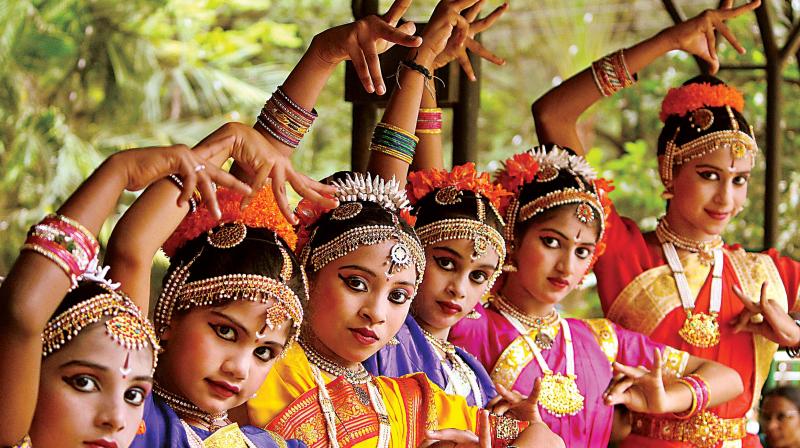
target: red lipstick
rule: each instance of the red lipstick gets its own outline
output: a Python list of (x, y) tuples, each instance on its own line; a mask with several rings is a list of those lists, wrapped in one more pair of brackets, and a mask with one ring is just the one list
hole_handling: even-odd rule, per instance
[(450, 315), (454, 315), (462, 312), (463, 308), (459, 305), (457, 303), (444, 301), (436, 301), (437, 305), (438, 305), (444, 314)]
[(221, 398), (226, 399), (231, 397), (239, 393), (240, 389), (238, 386), (232, 385), (224, 381), (216, 381), (209, 379), (204, 380), (208, 383), (209, 387), (214, 394)]
[(365, 327), (359, 328), (349, 329), (352, 333), (355, 339), (360, 343), (364, 345), (372, 345), (380, 339), (375, 332)]

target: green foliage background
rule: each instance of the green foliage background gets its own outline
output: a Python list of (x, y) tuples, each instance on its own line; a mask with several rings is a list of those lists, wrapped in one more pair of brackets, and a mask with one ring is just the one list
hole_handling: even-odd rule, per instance
[[(294, 65), (314, 35), (326, 28), (352, 20), (349, 0), (127, 0), (7, 0), (0, 3), (0, 225), (0, 275), (10, 268), (27, 227), (58, 206), (106, 155), (123, 148), (178, 142), (192, 144), (227, 120), (251, 122), (264, 101)], [(484, 44), (509, 60), (504, 68), (483, 64), (479, 137), (482, 150), (478, 162), (482, 168), (495, 169), (497, 161), (537, 143), (529, 110), (531, 102), (561, 79), (565, 79), (605, 53), (634, 43), (671, 24), (659, 0), (514, 0), (510, 12), (482, 36)], [(682, 54), (669, 54), (641, 73), (637, 86), (597, 105), (585, 117), (580, 128), (592, 162), (616, 182), (613, 195), (619, 210), (651, 228), (663, 208), (656, 172), (655, 143), (660, 127), (657, 117), (661, 99), (669, 88), (698, 73), (694, 61)], [(343, 99), (343, 69), (338, 69), (318, 103), (320, 118), (295, 155), (295, 164), (315, 178), (349, 166), (350, 106)], [(800, 180), (797, 154), (799, 105), (791, 100), (797, 95), (800, 76), (794, 63), (786, 70), (784, 127), (785, 149), (782, 189), (780, 250), (800, 259), (798, 231)], [(732, 226), (726, 238), (757, 250), (761, 247), (763, 204), (763, 164), (754, 174), (747, 211)], [(747, 114), (760, 136), (764, 123), (765, 86), (762, 72), (726, 71), (720, 75), (743, 91), (747, 102)], [(720, 50), (725, 63), (764, 63), (755, 17), (748, 15), (730, 24), (749, 52), (740, 57), (723, 43)], [(577, 314), (594, 315), (600, 313), (590, 287), (572, 296), (566, 307)], [(417, 0), (406, 16), (423, 22), (435, 4), (434, 0)], [(774, 2), (780, 21), (778, 32), (783, 34), (794, 13), (790, 2)], [(678, 2), (690, 15), (716, 5), (716, 1)], [(118, 209), (121, 213), (134, 196), (127, 195)], [(486, 9), (499, 5), (499, 1), (488, 1)]]

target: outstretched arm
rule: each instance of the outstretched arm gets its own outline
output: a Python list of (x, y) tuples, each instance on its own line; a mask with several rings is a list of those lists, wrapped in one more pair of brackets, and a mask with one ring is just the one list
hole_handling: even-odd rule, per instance
[[(37, 400), (42, 351), (41, 332), (72, 284), (72, 279), (55, 263), (37, 252), (24, 250), (16, 260), (8, 276), (0, 288), (0, 364), (0, 394), (4, 402), (0, 410), (0, 446), (9, 446), (19, 441), (29, 430)], [(204, 162), (183, 145), (122, 151), (108, 158), (70, 197), (57, 213), (81, 224), (88, 232), (90, 238), (95, 238), (107, 216), (113, 211), (122, 190), (139, 190), (154, 180), (173, 172), (200, 177), (193, 169)], [(234, 185), (239, 182), (226, 173), (213, 171), (202, 175), (223, 184)], [(205, 150), (209, 153), (221, 150), (218, 144)]]
[[(672, 50), (682, 50), (697, 56), (711, 64), (711, 72), (715, 73), (719, 67), (719, 61), (717, 56), (715, 31), (719, 31), (733, 46), (740, 53), (746, 52), (725, 24), (725, 20), (737, 17), (755, 9), (760, 5), (760, 0), (755, 0), (732, 9), (733, 0), (727, 0), (720, 9), (708, 10), (691, 19), (663, 30), (654, 36), (624, 51), (624, 60), (628, 71), (632, 77), (659, 57)], [(603, 97), (596, 83), (591, 66), (551, 90), (533, 103), (532, 108), (539, 143), (553, 143), (571, 148), (581, 155), (585, 152), (578, 137), (576, 126), (578, 119), (583, 112)]]

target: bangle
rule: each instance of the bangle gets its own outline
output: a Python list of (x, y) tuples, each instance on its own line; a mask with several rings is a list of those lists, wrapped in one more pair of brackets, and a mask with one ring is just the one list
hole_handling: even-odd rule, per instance
[[(196, 188), (189, 200), (188, 201), (190, 209), (190, 213), (194, 213), (197, 208), (197, 203), (199, 200), (199, 192)], [(176, 174), (170, 174), (166, 177), (171, 181), (182, 191), (184, 187), (184, 183), (182, 181)], [(195, 198), (195, 195), (197, 195), (198, 199)]]
[(89, 267), (92, 261), (96, 259), (99, 251), (99, 244), (93, 234), (78, 222), (62, 215), (52, 214), (46, 217), (39, 223), (31, 227), (22, 249), (36, 252), (52, 261), (64, 271), (70, 279), (72, 286), (76, 287), (79, 279)]
[(678, 378), (676, 382), (683, 384), (688, 387), (692, 395), (692, 403), (689, 409), (686, 411), (672, 414), (677, 418), (682, 420), (689, 419), (697, 413), (698, 405), (698, 399), (699, 399), (697, 391), (693, 384), (685, 378)]
[(602, 96), (607, 97), (612, 95), (622, 89), (633, 85), (637, 79), (636, 75), (631, 75), (625, 61), (623, 50), (619, 50), (615, 52), (605, 56), (592, 63), (591, 70), (594, 82)]
[(441, 134), (442, 124), (442, 109), (438, 108), (421, 108), (418, 116), (416, 128), (416, 134)]
[(370, 146), (370, 150), (385, 154), (398, 159), (410, 165), (413, 160), (416, 148), (419, 138), (407, 131), (399, 127), (383, 122), (379, 122), (375, 129)]
[[(800, 357), (800, 346), (796, 346), (794, 347), (787, 347), (786, 350), (787, 355), (791, 357), (792, 358), (796, 358)], [(795, 324), (799, 326), (800, 326), (800, 320), (795, 320)]]
[(693, 382), (698, 393), (698, 413), (703, 413), (707, 409), (710, 399), (710, 389), (707, 382), (703, 378), (696, 374), (692, 374), (685, 377), (686, 380)]
[(271, 97), (266, 102), (257, 118), (255, 127), (266, 132), (280, 142), (292, 148), (296, 148), (303, 137), (309, 130), (318, 115), (314, 109), (310, 111), (297, 104), (283, 91), (282, 87), (278, 87)]

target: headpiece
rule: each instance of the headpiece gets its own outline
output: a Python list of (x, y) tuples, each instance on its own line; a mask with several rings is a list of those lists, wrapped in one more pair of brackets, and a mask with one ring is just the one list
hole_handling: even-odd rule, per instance
[(597, 178), (596, 173), (584, 158), (575, 154), (571, 150), (554, 145), (537, 147), (506, 160), (502, 169), (497, 173), (497, 182), (514, 194), (506, 211), (506, 226), (505, 237), (508, 244), (513, 244), (520, 225), (538, 215), (554, 207), (571, 204), (577, 204), (576, 214), (578, 219), (585, 224), (599, 223), (600, 231), (595, 258), (602, 253), (604, 237), (611, 205), (607, 193), (614, 189), (606, 180)]
[[(468, 239), (473, 241), (473, 259), (483, 255), (490, 246), (499, 254), (499, 266), (503, 266), (506, 250), (502, 232), (505, 224), (500, 209), (503, 201), (512, 195), (501, 186), (491, 182), (488, 173), (478, 173), (473, 162), (454, 167), (451, 171), (440, 169), (432, 169), (410, 173), (406, 189), (417, 218), (415, 229), (423, 245), (429, 246), (445, 240), (458, 239)], [(489, 289), (501, 270), (497, 269), (494, 276), (490, 279)]]
[(152, 326), (146, 317), (131, 299), (123, 293), (115, 289), (117, 285), (112, 284), (104, 279), (93, 278), (92, 280), (83, 280), (65, 296), (60, 307), (47, 323), (42, 333), (43, 357), (47, 357), (67, 344), (83, 330), (93, 324), (103, 321), (107, 335), (116, 343), (128, 350), (139, 350), (150, 347), (153, 351), (153, 369), (155, 369), (159, 345)]
[(333, 176), (329, 183), (337, 187), (336, 197), (340, 202), (339, 206), (331, 210), (318, 209), (306, 199), (300, 202), (296, 213), (301, 221), (299, 248), (303, 265), (311, 272), (316, 272), (329, 263), (363, 246), (378, 244), (390, 239), (397, 241), (390, 250), (390, 267), (386, 274), (390, 276), (413, 263), (416, 269), (418, 286), (424, 273), (425, 259), (421, 244), (412, 227), (413, 219), (405, 192), (394, 178), (387, 181), (378, 176), (344, 171)]
[(758, 149), (753, 130), (742, 116), (744, 101), (742, 94), (734, 88), (711, 76), (702, 75), (689, 81), (679, 88), (670, 89), (663, 101), (660, 116), (665, 125), (659, 138), (659, 155), (663, 155), (660, 170), (660, 176), (663, 184), (668, 188), (672, 187), (674, 166), (678, 166), (722, 148), (730, 151), (734, 160), (750, 156), (754, 163)]
[(221, 188), (217, 193), (219, 205), (223, 216), (220, 221), (215, 220), (205, 205), (186, 217), (164, 246), (165, 252), (171, 256), (171, 265), (155, 308), (155, 322), (157, 333), (162, 334), (169, 325), (175, 313), (197, 307), (222, 305), (234, 300), (246, 300), (261, 303), (275, 302), (266, 313), (265, 326), (271, 329), (281, 324), (287, 318), (292, 320), (293, 337), (302, 322), (303, 315), (302, 304), (308, 297), (306, 276), (293, 253), (296, 236), (291, 227), (280, 212), (268, 184), (257, 194), (244, 210), (240, 210), (242, 196)]

